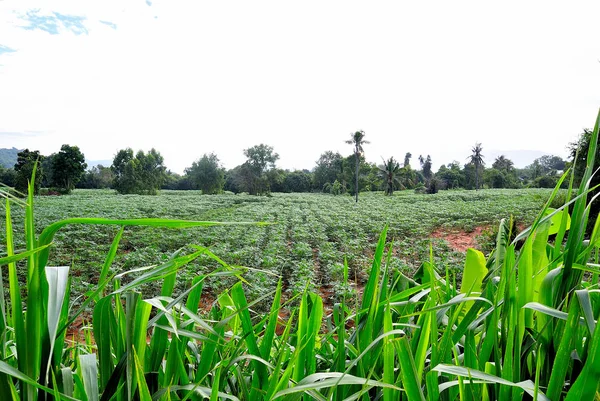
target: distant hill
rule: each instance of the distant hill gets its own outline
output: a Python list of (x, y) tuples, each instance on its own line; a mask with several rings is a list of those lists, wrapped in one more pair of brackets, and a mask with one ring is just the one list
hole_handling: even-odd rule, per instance
[(13, 168), (17, 161), (17, 154), (22, 150), (14, 148), (0, 148), (0, 165), (6, 168)]

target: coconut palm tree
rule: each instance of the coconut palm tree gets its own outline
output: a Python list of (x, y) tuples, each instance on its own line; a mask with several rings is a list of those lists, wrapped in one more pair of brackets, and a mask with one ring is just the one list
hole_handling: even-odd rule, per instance
[(354, 146), (355, 166), (355, 199), (358, 203), (358, 180), (359, 170), (360, 156), (364, 153), (363, 145), (370, 143), (364, 139), (365, 135), (364, 131), (360, 130), (350, 135), (351, 139), (346, 141), (347, 144), (351, 144)]
[(391, 156), (386, 162), (384, 159), (384, 164), (378, 167), (380, 173), (383, 177), (385, 181), (386, 188), (385, 189), (385, 195), (393, 195), (394, 185), (395, 182), (401, 185), (398, 175), (401, 169), (399, 163)]
[(472, 150), (472, 154), (470, 157), (470, 161), (475, 167), (475, 172), (476, 190), (480, 189), (479, 188), (479, 179), (480, 171), (481, 167), (485, 165), (485, 162), (483, 161), (482, 148), (482, 143), (476, 143)]

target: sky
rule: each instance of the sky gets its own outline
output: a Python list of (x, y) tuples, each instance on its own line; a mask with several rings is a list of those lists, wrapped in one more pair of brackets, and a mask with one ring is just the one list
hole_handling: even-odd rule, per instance
[(367, 161), (378, 163), (392, 156), (401, 161), (411, 151), (415, 167), (418, 155), (431, 155), (434, 167), (454, 161), (465, 162), (476, 142), (482, 143), (485, 160), (489, 166), (500, 153), (522, 157), (545, 154), (568, 155), (567, 147), (584, 129), (592, 127), (600, 106), (600, 44), (597, 19), (600, 12), (599, 1), (434, 1), (197, 1), (119, 0), (0, 0), (0, 147), (39, 149), (44, 155), (59, 151), (61, 144), (77, 145), (90, 160), (110, 160), (122, 148), (147, 151), (154, 146), (164, 157), (166, 167), (179, 174), (205, 153), (214, 152), (228, 169), (244, 162), (243, 149), (262, 143), (270, 145), (281, 156), (277, 166), (288, 169), (312, 169), (321, 153), (330, 150), (349, 155), (353, 148), (343, 142), (359, 129), (370, 143), (364, 147)]

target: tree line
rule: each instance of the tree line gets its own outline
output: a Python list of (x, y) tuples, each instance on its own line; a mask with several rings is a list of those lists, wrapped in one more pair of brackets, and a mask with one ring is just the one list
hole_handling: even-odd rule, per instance
[[(440, 190), (455, 189), (554, 187), (560, 175), (571, 163), (552, 155), (542, 156), (523, 169), (515, 168), (513, 162), (503, 155), (498, 157), (487, 167), (482, 145), (478, 142), (471, 150), (471, 154), (464, 163), (456, 161), (440, 166), (437, 172), (432, 172), (432, 158), (428, 155), (419, 155), (413, 166), (413, 154), (406, 152), (400, 162), (393, 155), (379, 164), (366, 162), (364, 148), (368, 143), (364, 131), (357, 131), (345, 142), (352, 146), (352, 152), (345, 156), (335, 151), (326, 151), (321, 154), (312, 170), (285, 170), (277, 167), (279, 156), (270, 145), (260, 144), (243, 150), (246, 162), (227, 171), (215, 153), (206, 153), (186, 168), (182, 176), (166, 169), (162, 155), (156, 150), (134, 152), (131, 148), (119, 150), (110, 166), (97, 165), (87, 169), (84, 155), (77, 146), (63, 145), (58, 153), (44, 156), (38, 151), (25, 150), (18, 153), (14, 169), (0, 168), (0, 181), (25, 194), (34, 164), (38, 162), (35, 186), (36, 194), (43, 186), (47, 193), (67, 194), (75, 188), (111, 188), (123, 194), (156, 194), (160, 189), (201, 190), (203, 194), (217, 194), (225, 191), (261, 195), (273, 192), (321, 192), (335, 195), (354, 194), (358, 202), (358, 193), (362, 191), (381, 191), (390, 196), (394, 191), (409, 189), (425, 193), (434, 193)], [(573, 159), (580, 144), (570, 144)], [(585, 146), (586, 130), (580, 142)]]

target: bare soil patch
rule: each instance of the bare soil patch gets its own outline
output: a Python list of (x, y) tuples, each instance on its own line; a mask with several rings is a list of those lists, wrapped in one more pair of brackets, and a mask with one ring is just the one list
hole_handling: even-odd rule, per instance
[(484, 230), (488, 229), (489, 227), (481, 226), (475, 228), (472, 232), (467, 232), (460, 230), (451, 230), (439, 228), (432, 232), (431, 237), (444, 240), (453, 250), (460, 252), (466, 252), (468, 248), (478, 248), (477, 237), (481, 235)]

